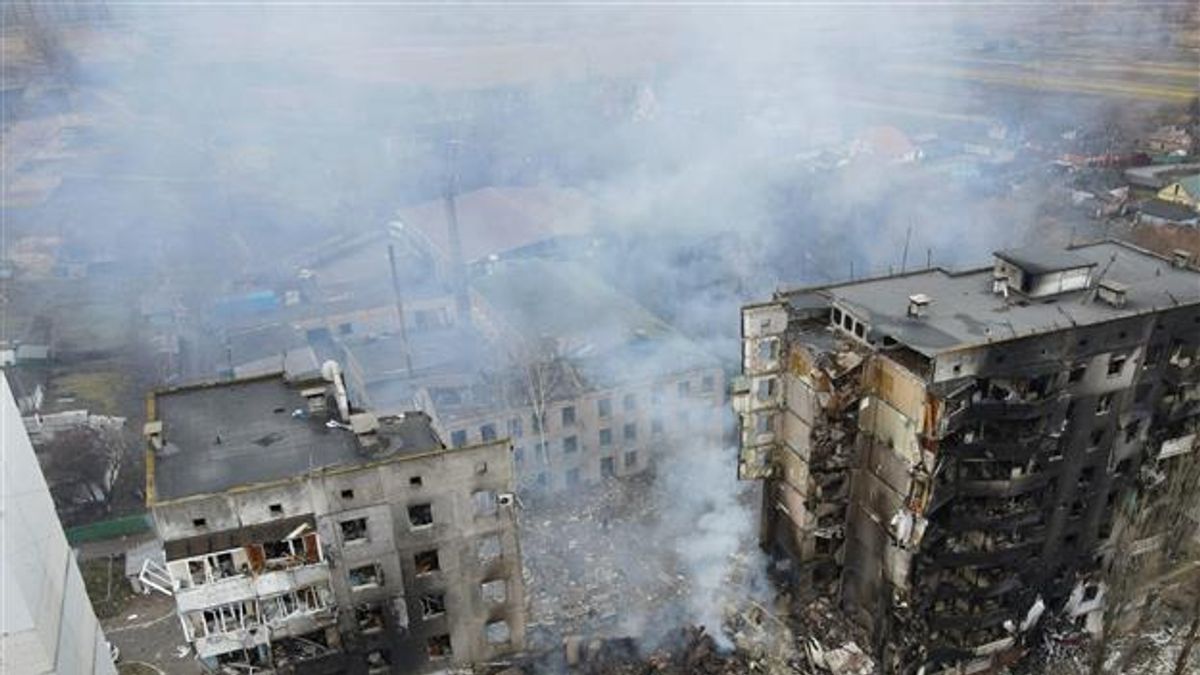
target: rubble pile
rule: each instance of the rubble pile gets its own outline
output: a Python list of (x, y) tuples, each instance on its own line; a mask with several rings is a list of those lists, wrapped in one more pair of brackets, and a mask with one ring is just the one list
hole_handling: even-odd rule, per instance
[[(629, 622), (652, 621), (652, 616), (631, 616), (639, 612), (666, 611), (689, 593), (689, 582), (667, 545), (647, 546), (647, 538), (655, 537), (656, 505), (649, 483), (654, 479), (650, 475), (620, 480), (608, 480), (599, 486), (529, 504), (523, 514), (522, 537), (525, 581), (530, 600), (530, 647), (535, 651), (554, 648), (565, 635), (616, 635), (638, 632), (639, 627)], [(639, 553), (653, 547), (657, 554), (651, 558)]]

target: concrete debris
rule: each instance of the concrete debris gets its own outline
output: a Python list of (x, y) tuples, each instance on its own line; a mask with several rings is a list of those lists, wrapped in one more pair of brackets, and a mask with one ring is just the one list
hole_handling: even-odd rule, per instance
[(834, 675), (871, 675), (874, 671), (874, 661), (868, 656), (853, 642), (848, 642), (840, 648), (825, 652), (824, 657), (825, 666)]

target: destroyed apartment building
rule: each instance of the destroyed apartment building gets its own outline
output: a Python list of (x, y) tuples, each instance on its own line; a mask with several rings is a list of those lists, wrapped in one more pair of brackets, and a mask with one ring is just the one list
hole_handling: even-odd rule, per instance
[(525, 607), (509, 444), (504, 440), (453, 449), (445, 448), (423, 412), (381, 416), (351, 406), (337, 362), (330, 362), (306, 375), (279, 373), (179, 387), (154, 393), (147, 400), (147, 502), (166, 554), (165, 568), (145, 572), (142, 579), (173, 595), (186, 638), (202, 663), (285, 673), (405, 673), (437, 671), (489, 661), (524, 647)]
[(741, 426), (740, 477), (765, 480), (761, 535), (763, 546), (789, 568), (798, 589), (814, 584), (838, 595), (845, 610), (873, 636), (874, 650), (886, 672), (984, 672), (1012, 662), (1034, 645), (1047, 613), (1095, 633), (1104, 619), (1105, 569), (1124, 550), (1119, 576), (1190, 534), (1144, 516), (1194, 451), (1200, 412), (1197, 353), (1200, 342), (1200, 272), (1184, 252), (1168, 259), (1121, 242), (1106, 241), (1063, 250), (1027, 249), (996, 252), (993, 266), (960, 272), (937, 268), (788, 292), (742, 309), (743, 375), (732, 395)]

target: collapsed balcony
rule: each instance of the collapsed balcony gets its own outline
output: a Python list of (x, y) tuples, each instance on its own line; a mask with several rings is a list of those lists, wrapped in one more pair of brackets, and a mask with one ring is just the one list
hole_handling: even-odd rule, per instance
[(1019, 592), (1028, 588), (1018, 573), (1000, 567), (962, 567), (944, 569), (937, 575), (930, 595), (935, 600), (963, 597), (970, 598), (987, 598), (1004, 596), (1011, 593)]
[(946, 536), (940, 548), (931, 552), (935, 564), (944, 567), (991, 565), (1007, 565), (1020, 560), (1038, 556), (1045, 539), (1045, 527), (1029, 531), (1022, 530), (994, 532), (973, 531), (964, 535), (955, 534)]

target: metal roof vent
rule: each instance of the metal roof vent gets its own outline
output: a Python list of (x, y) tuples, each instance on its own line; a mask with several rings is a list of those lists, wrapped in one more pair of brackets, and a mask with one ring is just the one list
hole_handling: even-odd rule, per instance
[(1106, 279), (1102, 279), (1098, 284), (1097, 289), (1097, 298), (1116, 308), (1121, 308), (1125, 306), (1127, 298), (1128, 287), (1126, 285), (1116, 281)]
[(909, 295), (909, 302), (907, 312), (908, 316), (914, 318), (919, 318), (925, 315), (932, 300), (928, 295), (921, 293)]

